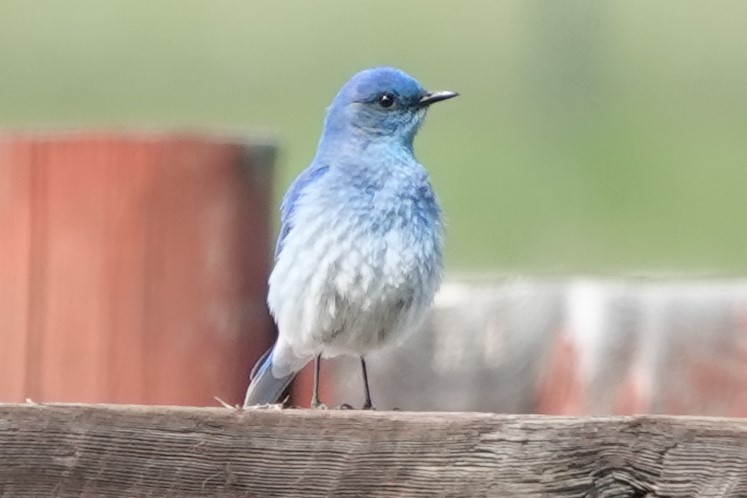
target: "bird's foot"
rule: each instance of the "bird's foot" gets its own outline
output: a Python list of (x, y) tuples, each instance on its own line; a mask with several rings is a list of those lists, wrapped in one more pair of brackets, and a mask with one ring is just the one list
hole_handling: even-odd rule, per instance
[(343, 403), (334, 408), (336, 409), (339, 410), (350, 410), (354, 409), (352, 405), (345, 403)]
[(326, 405), (317, 400), (311, 402), (310, 408), (316, 410), (326, 410), (328, 409)]
[(374, 411), (376, 410), (374, 406), (369, 402), (367, 402), (362, 406), (361, 410), (370, 410)]

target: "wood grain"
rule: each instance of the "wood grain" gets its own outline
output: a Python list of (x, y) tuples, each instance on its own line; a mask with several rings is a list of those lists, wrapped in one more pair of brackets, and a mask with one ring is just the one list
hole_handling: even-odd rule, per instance
[[(381, 409), (396, 408), (413, 411), (474, 411), (508, 413), (540, 413), (558, 415), (626, 415), (646, 413), (732, 417), (747, 417), (747, 277), (724, 278), (542, 277), (523, 275), (519, 278), (447, 280), (437, 295), (431, 312), (421, 329), (396, 346), (367, 355), (374, 405)], [(363, 403), (358, 359), (350, 357), (324, 363), (322, 367), (327, 389), (322, 400), (331, 406), (343, 402)]]
[(383, 412), (153, 407), (114, 405), (10, 405), (0, 405), (0, 496), (533, 496), (586, 497), (747, 497), (747, 420), (656, 416), (583, 418), (463, 413)]
[(92, 132), (60, 133), (0, 133), (0, 402), (25, 400), (198, 405), (212, 405), (216, 395), (233, 402), (243, 398), (251, 365), (273, 339), (273, 328), (265, 303), (271, 251), (271, 196), (274, 144), (247, 141), (241, 137), (172, 133)]
[(26, 354), (30, 342), (31, 304), (29, 294), (35, 275), (31, 260), (34, 219), (31, 212), (33, 176), (39, 172), (26, 166), (34, 155), (33, 145), (28, 141), (18, 140), (11, 144), (0, 139), (0, 364), (0, 400), (22, 400), (28, 389)]

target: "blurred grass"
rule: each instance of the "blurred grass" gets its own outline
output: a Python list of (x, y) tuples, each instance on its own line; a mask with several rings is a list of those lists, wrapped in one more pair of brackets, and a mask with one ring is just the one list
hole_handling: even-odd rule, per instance
[(743, 272), (747, 267), (747, 194), (747, 3), (740, 1), (597, 2), (483, 1), (464, 3), (432, 1), (332, 1), (283, 3), (242, 1), (38, 1), (6, 0), (0, 3), (0, 127), (167, 127), (273, 133), (283, 146), (276, 189), (277, 197), (313, 156), (325, 107), (346, 78), (361, 68), (382, 64), (400, 66), (431, 89), (456, 89), (462, 97), (434, 108), (416, 144), (419, 158), (430, 170), (448, 219), (447, 262), (449, 270), (569, 272)]

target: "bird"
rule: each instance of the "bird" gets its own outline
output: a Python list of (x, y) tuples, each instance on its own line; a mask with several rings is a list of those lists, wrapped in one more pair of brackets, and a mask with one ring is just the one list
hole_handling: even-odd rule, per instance
[(274, 266), (270, 274), (267, 304), (279, 330), (275, 344), (254, 365), (243, 407), (278, 403), (295, 375), (313, 359), (315, 363), (311, 408), (324, 408), (319, 398), (320, 359), (342, 355), (359, 356), (364, 388), (364, 409), (373, 409), (365, 357), (369, 353), (402, 338), (421, 323), (436, 294), (442, 278), (443, 216), (427, 172), (414, 156), (413, 141), (431, 105), (460, 95), (453, 91), (428, 92), (412, 77), (395, 67), (374, 67), (357, 72), (343, 85), (328, 108), (316, 153), (310, 165), (291, 183), (281, 202), (279, 235), (276, 244)]

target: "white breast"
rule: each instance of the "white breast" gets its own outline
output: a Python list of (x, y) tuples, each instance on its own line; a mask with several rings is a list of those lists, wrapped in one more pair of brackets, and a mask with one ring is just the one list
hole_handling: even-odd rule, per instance
[[(326, 357), (341, 354), (361, 354), (380, 346), (393, 337), (400, 337), (418, 324), (431, 302), (440, 282), (440, 221), (435, 231), (412, 223), (406, 210), (384, 220), (379, 220), (376, 214), (339, 209), (319, 200), (298, 206), (299, 219), (288, 235), (270, 278), (268, 304), (277, 322), (281, 340), (292, 347), (296, 355), (308, 356), (323, 352)], [(386, 220), (388, 229), (378, 232), (373, 225)]]

